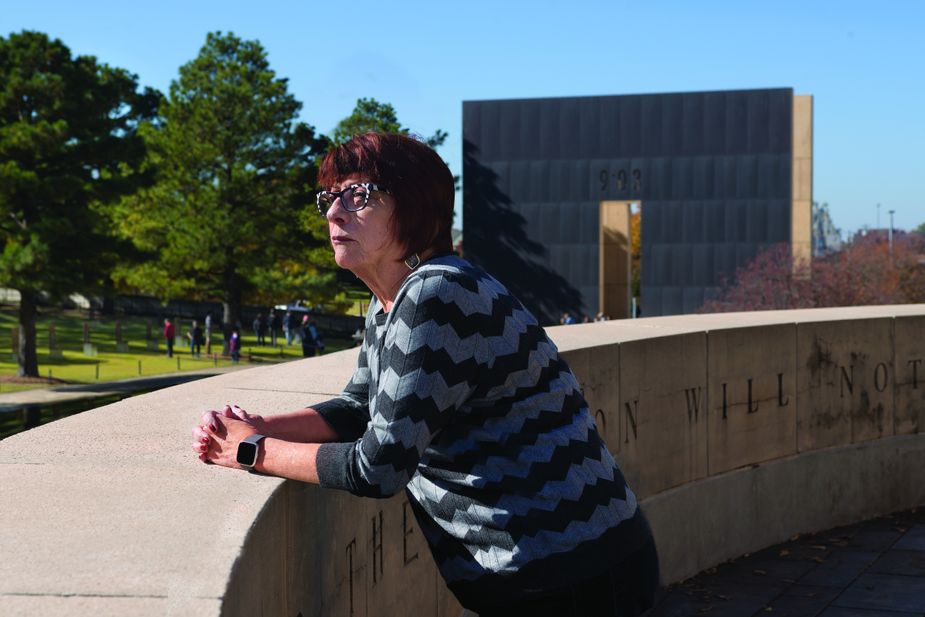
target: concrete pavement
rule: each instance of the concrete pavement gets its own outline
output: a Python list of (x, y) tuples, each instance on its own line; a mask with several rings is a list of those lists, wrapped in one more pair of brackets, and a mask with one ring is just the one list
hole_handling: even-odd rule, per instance
[(703, 615), (713, 617), (918, 617), (925, 615), (925, 510), (918, 509), (810, 535), (802, 536), (710, 569), (688, 580), (668, 588), (648, 617), (686, 617)]

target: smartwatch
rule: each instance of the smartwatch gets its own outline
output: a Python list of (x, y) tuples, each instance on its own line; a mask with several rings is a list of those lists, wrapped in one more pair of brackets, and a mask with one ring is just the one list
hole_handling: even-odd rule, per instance
[(257, 434), (253, 434), (239, 443), (236, 458), (236, 462), (245, 468), (252, 469), (257, 461), (259, 453), (259, 442), (264, 439), (264, 435)]

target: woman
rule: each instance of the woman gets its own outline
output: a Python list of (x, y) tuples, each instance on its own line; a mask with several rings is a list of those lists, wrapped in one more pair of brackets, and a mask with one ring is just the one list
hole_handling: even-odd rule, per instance
[(404, 488), (444, 579), (463, 605), (483, 615), (637, 615), (651, 605), (658, 577), (657, 559), (649, 528), (629, 488), (598, 434), (577, 381), (533, 316), (494, 278), (451, 253), (454, 181), (444, 162), (427, 146), (407, 136), (372, 133), (358, 136), (328, 154), (321, 165), (318, 207), (327, 219), (336, 262), (356, 274), (374, 292), (356, 371), (341, 396), (304, 410), (262, 418), (232, 406), (203, 415), (203, 426), (194, 429), (194, 447), (202, 460), (231, 467), (253, 466), (257, 471), (346, 490), (361, 496), (387, 497)]
[(300, 326), (300, 332), (303, 357), (313, 357), (322, 350), (324, 349), (324, 344), (319, 335), (317, 327), (314, 321), (309, 315), (305, 315)]

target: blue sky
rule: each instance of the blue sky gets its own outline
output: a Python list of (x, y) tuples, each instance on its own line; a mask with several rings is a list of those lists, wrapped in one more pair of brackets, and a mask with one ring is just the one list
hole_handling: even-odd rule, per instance
[(814, 199), (829, 203), (836, 226), (848, 231), (877, 226), (877, 203), (881, 204), (880, 225), (888, 226), (888, 210), (895, 210), (895, 226), (903, 230), (925, 222), (925, 114), (925, 0), (857, 2), (849, 1), (592, 1), (550, 2), (507, 0), (352, 2), (197, 0), (132, 3), (99, 0), (15, 2), (5, 0), (0, 15), (0, 35), (29, 28), (62, 39), (75, 53), (95, 55), (104, 62), (136, 72), (141, 83), (166, 92), (179, 67), (197, 55), (208, 31), (228, 31), (263, 42), (276, 73), (289, 79), (291, 91), (304, 105), (302, 118), (324, 133), (350, 112), (359, 96), (393, 103), (403, 124), (425, 136), (440, 127), (451, 135), (441, 152), (457, 174), (461, 167), (461, 104), (463, 100), (647, 93), (788, 86), (815, 97)]

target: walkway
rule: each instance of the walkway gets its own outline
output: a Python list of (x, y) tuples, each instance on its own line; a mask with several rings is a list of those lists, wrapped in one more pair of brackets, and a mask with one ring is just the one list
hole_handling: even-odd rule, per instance
[(925, 613), (925, 510), (915, 510), (811, 535), (796, 537), (790, 541), (706, 571), (687, 581), (670, 587), (648, 617), (922, 617)]
[(0, 412), (15, 408), (20, 408), (32, 405), (46, 405), (122, 395), (155, 390), (212, 376), (246, 368), (254, 368), (251, 364), (240, 364), (229, 366), (201, 369), (126, 379), (117, 381), (59, 386), (54, 388), (34, 389), (0, 394)]

